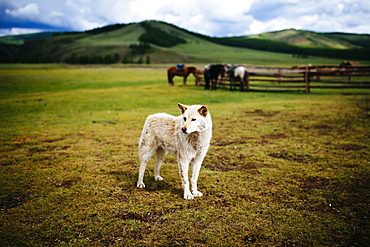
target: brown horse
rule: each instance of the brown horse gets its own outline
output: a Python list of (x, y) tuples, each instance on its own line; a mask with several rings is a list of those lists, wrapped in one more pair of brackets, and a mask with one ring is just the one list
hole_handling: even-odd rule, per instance
[(360, 66), (360, 63), (356, 62), (348, 61), (342, 61), (344, 62), (340, 63), (340, 67), (353, 67)]
[(177, 66), (171, 66), (167, 69), (168, 81), (170, 85), (174, 85), (174, 81), (173, 80), (174, 76), (179, 76), (183, 77), (183, 85), (186, 86), (186, 81), (189, 74), (193, 74), (196, 79), (195, 80), (195, 84), (198, 85), (198, 81), (200, 81), (200, 79), (198, 76), (199, 72), (197, 67), (191, 66), (183, 66), (183, 68), (179, 69), (178, 70)]
[(353, 67), (357, 67), (360, 66), (360, 63), (351, 61), (342, 61), (344, 62), (340, 63), (340, 67), (344, 68), (345, 71), (350, 70), (347, 73), (349, 74), (348, 79), (349, 80), (353, 79), (352, 78), (351, 74), (356, 72)]

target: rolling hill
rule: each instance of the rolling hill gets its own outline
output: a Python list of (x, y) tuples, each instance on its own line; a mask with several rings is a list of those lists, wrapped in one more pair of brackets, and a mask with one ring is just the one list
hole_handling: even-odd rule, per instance
[(366, 35), (335, 33), (319, 33), (290, 29), (277, 32), (272, 32), (251, 36), (220, 38), (214, 38), (188, 31), (167, 23), (155, 21), (146, 21), (141, 23), (121, 24), (112, 25), (83, 32), (59, 33), (50, 33), (5, 37), (0, 38), (0, 62), (25, 62), (34, 63), (43, 62), (92, 63), (206, 63), (219, 62), (238, 63), (275, 64), (279, 61), (285, 61), (292, 64), (302, 63), (302, 61), (296, 61), (296, 58), (313, 58), (308, 62), (315, 63), (315, 57), (324, 57), (329, 60), (359, 60), (370, 61), (370, 35)]
[(349, 34), (341, 33), (319, 33), (308, 31), (292, 29), (282, 30), (283, 31), (269, 32), (250, 36), (246, 36), (246, 38), (251, 38), (269, 40), (277, 41), (287, 43), (287, 44), (305, 47), (318, 48), (346, 49), (361, 48), (370, 48), (370, 35)]

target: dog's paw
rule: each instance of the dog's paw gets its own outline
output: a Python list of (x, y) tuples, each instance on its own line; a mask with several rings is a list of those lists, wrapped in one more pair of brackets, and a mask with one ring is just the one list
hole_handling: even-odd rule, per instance
[(159, 176), (155, 176), (155, 181), (162, 181), (163, 179), (163, 177)]
[(194, 199), (193, 193), (192, 195), (189, 191), (189, 193), (184, 193), (184, 199), (185, 199), (189, 200)]
[(142, 182), (138, 182), (137, 184), (137, 188), (145, 188), (145, 184)]
[(193, 194), (194, 197), (200, 197), (204, 195), (199, 191), (194, 191)]

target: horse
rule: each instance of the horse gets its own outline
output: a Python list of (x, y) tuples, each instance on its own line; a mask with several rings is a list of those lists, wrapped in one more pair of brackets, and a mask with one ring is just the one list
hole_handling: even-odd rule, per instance
[(204, 68), (205, 90), (206, 89), (216, 90), (217, 88), (217, 81), (219, 76), (224, 77), (227, 72), (227, 66), (223, 64), (218, 64), (212, 65), (214, 64), (210, 65), (206, 65)]
[(245, 67), (244, 66), (234, 65), (236, 66), (232, 66), (228, 71), (228, 73), (230, 80), (230, 90), (234, 90), (236, 87), (237, 82), (239, 82), (241, 91), (245, 91), (246, 89), (247, 84), (248, 80), (248, 73)]
[(197, 67), (193, 66), (190, 66), (182, 65), (180, 66), (172, 66), (168, 67), (167, 72), (168, 79), (168, 83), (173, 86), (174, 84), (173, 78), (176, 76), (180, 76), (183, 77), (183, 85), (186, 86), (186, 81), (189, 74), (193, 74), (196, 79), (195, 82), (196, 86), (200, 80), (199, 75), (198, 77), (199, 72)]
[[(342, 62), (341, 62), (339, 66), (345, 70), (349, 70), (348, 74), (349, 72), (348, 80), (351, 80), (352, 78), (351, 74), (354, 72), (354, 68), (352, 67), (356, 67), (360, 66), (360, 63), (351, 61), (344, 61)], [(352, 69), (352, 73), (351, 71)]]
[(360, 63), (351, 61), (345, 61), (341, 62), (339, 66), (342, 67), (353, 67), (360, 66)]

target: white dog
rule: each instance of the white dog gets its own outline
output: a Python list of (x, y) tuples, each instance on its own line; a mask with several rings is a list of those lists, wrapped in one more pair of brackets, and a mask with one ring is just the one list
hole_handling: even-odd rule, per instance
[[(168, 152), (175, 154), (177, 157), (179, 172), (181, 178), (184, 191), (184, 199), (192, 199), (203, 195), (197, 188), (197, 182), (201, 165), (209, 147), (212, 134), (212, 122), (210, 114), (206, 106), (198, 105), (187, 106), (179, 103), (178, 106), (183, 115), (177, 117), (164, 113), (155, 114), (148, 116), (145, 122), (139, 143), (140, 170), (137, 185), (138, 188), (144, 188), (143, 178), (147, 163), (150, 159), (156, 150), (157, 158), (154, 169), (154, 177), (156, 181), (164, 180), (160, 175), (160, 168), (163, 159)], [(192, 166), (192, 176), (191, 180), (192, 194), (190, 188), (188, 174), (189, 164)]]

